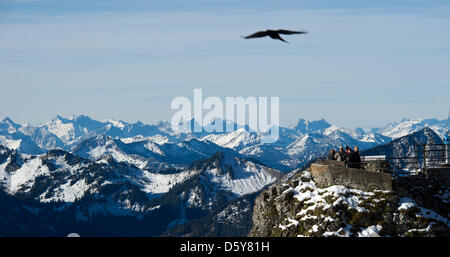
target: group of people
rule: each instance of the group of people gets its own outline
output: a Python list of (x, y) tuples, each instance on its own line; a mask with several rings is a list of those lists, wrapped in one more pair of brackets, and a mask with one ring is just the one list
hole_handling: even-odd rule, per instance
[(347, 145), (344, 152), (344, 147), (340, 147), (338, 152), (335, 151), (335, 149), (331, 149), (327, 157), (328, 160), (344, 161), (346, 167), (357, 168), (361, 168), (361, 160), (358, 146), (355, 146), (353, 150), (348, 146)]

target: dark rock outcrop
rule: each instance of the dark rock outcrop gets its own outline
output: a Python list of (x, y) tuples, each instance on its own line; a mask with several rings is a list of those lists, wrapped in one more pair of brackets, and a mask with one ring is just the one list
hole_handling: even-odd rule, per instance
[[(291, 179), (273, 186), (259, 195), (255, 200), (253, 215), (253, 227), (249, 235), (261, 237), (269, 236), (284, 237), (313, 236), (450, 236), (450, 225), (448, 219), (448, 214), (442, 206), (448, 199), (442, 200), (440, 205), (429, 201), (430, 192), (418, 191), (410, 193), (411, 188), (398, 185), (392, 190), (363, 190), (351, 189), (342, 185), (335, 185), (324, 188), (318, 187), (310, 174), (309, 170), (298, 172)], [(448, 197), (448, 187), (444, 187), (434, 190), (441, 193), (442, 197)], [(396, 191), (401, 187), (403, 191)]]

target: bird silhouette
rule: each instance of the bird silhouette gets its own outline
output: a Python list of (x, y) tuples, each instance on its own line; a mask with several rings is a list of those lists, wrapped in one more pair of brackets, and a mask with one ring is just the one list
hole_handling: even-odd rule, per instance
[(245, 39), (258, 38), (268, 36), (273, 39), (277, 39), (287, 43), (289, 43), (280, 36), (280, 34), (290, 35), (293, 34), (305, 34), (308, 32), (304, 31), (300, 31), (280, 30), (267, 30), (265, 31), (260, 31), (244, 37), (243, 36), (241, 37)]

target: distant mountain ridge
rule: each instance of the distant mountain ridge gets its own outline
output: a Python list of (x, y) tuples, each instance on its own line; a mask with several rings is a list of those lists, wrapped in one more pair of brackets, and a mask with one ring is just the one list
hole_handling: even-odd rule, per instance
[[(38, 129), (6, 119), (0, 122), (0, 200), (11, 204), (0, 210), (0, 223), (10, 230), (0, 231), (0, 235), (52, 235), (63, 236), (68, 227), (77, 227), (78, 232), (87, 235), (101, 235), (102, 227), (114, 227), (114, 235), (122, 236), (132, 232), (133, 236), (184, 235), (245, 235), (251, 227), (251, 206), (257, 194), (286, 174), (319, 157), (323, 157), (329, 149), (344, 145), (358, 145), (364, 149), (381, 149), (385, 152), (395, 149), (396, 142), (405, 143), (402, 147), (410, 150), (410, 143), (419, 140), (440, 139), (431, 129), (426, 128), (408, 136), (412, 140), (401, 138), (393, 140), (380, 134), (351, 131), (329, 124), (325, 121), (313, 122), (300, 121), (295, 128), (280, 128), (280, 140), (273, 144), (261, 144), (259, 134), (242, 128), (230, 133), (189, 134), (175, 133), (165, 124), (151, 125), (109, 121), (102, 123), (86, 117), (60, 118)], [(25, 224), (16, 233), (13, 229), (17, 223)], [(49, 150), (44, 148), (53, 144), (64, 146)], [(38, 225), (27, 223), (24, 219), (40, 221)], [(3, 220), (12, 220), (12, 224), (2, 224)], [(234, 233), (224, 227), (237, 228)], [(10, 215), (20, 215), (23, 219), (15, 218)], [(211, 224), (207, 228), (201, 224)], [(244, 208), (241, 212), (235, 208)]]
[(395, 139), (418, 131), (426, 127), (431, 129), (438, 135), (442, 138), (445, 133), (447, 133), (447, 119), (440, 120), (436, 119), (412, 119), (404, 118), (399, 122), (388, 123), (385, 127), (381, 128), (374, 128), (370, 130), (371, 132), (381, 134), (388, 137)]
[[(148, 163), (153, 163), (147, 168), (160, 169), (180, 168), (198, 159), (207, 157), (220, 150), (229, 149), (243, 156), (255, 158), (270, 167), (285, 171), (289, 171), (299, 167), (305, 163), (324, 154), (330, 148), (349, 145), (358, 145), (362, 150), (387, 143), (401, 136), (412, 133), (426, 127), (431, 127), (440, 137), (446, 132), (446, 121), (434, 119), (418, 120), (404, 119), (400, 122), (391, 123), (383, 128), (374, 128), (367, 132), (360, 128), (353, 130), (333, 125), (322, 119), (315, 121), (300, 119), (291, 127), (280, 127), (279, 140), (272, 144), (262, 144), (262, 138), (261, 134), (241, 128), (235, 124), (236, 130), (232, 132), (196, 132), (190, 133), (174, 131), (168, 122), (161, 122), (154, 124), (145, 124), (141, 122), (132, 123), (112, 120), (98, 121), (84, 115), (74, 116), (65, 118), (58, 115), (52, 120), (35, 127), (25, 124), (17, 124), (8, 117), (0, 121), (0, 144), (27, 154), (41, 154), (52, 149), (61, 149), (71, 152), (75, 152), (81, 156), (92, 159), (99, 158), (103, 155), (108, 154), (143, 168)], [(106, 136), (113, 140), (116, 147), (111, 144), (103, 149), (81, 149), (95, 143), (93, 140), (99, 140), (102, 135)], [(215, 120), (225, 126), (229, 121)], [(180, 156), (178, 152), (183, 149), (184, 154)], [(192, 126), (195, 121), (192, 120), (188, 123)], [(212, 125), (205, 125), (206, 128)]]

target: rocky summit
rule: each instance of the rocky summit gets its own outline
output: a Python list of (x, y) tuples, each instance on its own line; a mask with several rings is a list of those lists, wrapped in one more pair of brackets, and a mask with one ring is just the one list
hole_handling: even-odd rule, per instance
[[(360, 190), (341, 185), (335, 185), (322, 188), (318, 187), (310, 173), (309, 169), (295, 171), (282, 181), (270, 187), (256, 198), (253, 214), (253, 228), (248, 236), (303, 237), (307, 236), (322, 237), (369, 237), (390, 236), (394, 237), (405, 236), (449, 236), (448, 203), (449, 190), (447, 185), (433, 185), (436, 191), (435, 198), (440, 199), (444, 206), (440, 208), (423, 200), (423, 195), (415, 193), (411, 190), (405, 190), (405, 186), (401, 183), (396, 184), (392, 190)], [(429, 209), (423, 205), (433, 208)]]

